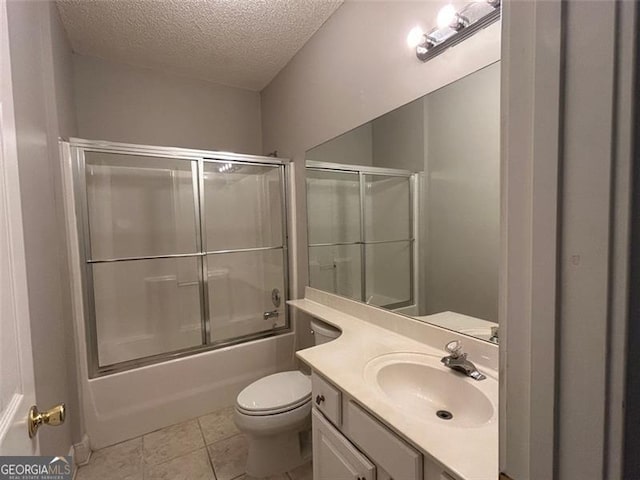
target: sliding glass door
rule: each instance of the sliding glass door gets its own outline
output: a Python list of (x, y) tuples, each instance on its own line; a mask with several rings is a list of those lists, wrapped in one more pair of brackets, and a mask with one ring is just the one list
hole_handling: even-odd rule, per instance
[(286, 254), (284, 241), (286, 233), (283, 228), (283, 172), (282, 167), (214, 161), (205, 161), (204, 166), (204, 240), (207, 269), (208, 316), (210, 329), (210, 341), (217, 342), (273, 329), (285, 325), (285, 306), (282, 299), (285, 289)]
[(353, 172), (307, 169), (307, 200), (310, 286), (355, 299), (362, 299), (362, 282), (361, 222), (360, 183), (358, 172)]
[(83, 284), (86, 304), (86, 327), (91, 370), (94, 376), (158, 361), (166, 358), (271, 335), (288, 329), (286, 302), (288, 292), (285, 193), (285, 164), (279, 160), (235, 155), (207, 156), (195, 151), (111, 144), (96, 146), (91, 142), (81, 141), (79, 145), (71, 144), (70, 151), (75, 162), (75, 193), (84, 268)]
[(406, 171), (308, 161), (306, 169), (309, 259), (309, 283), (313, 287), (372, 304), (392, 308), (407, 306), (413, 304), (414, 278), (414, 243), (412, 173)]

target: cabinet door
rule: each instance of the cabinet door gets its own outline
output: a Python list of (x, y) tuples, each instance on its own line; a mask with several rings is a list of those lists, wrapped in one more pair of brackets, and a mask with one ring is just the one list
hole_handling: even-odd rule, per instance
[(313, 431), (313, 468), (314, 480), (375, 480), (375, 466), (364, 456), (337, 430), (325, 419), (321, 413), (314, 408), (312, 413)]

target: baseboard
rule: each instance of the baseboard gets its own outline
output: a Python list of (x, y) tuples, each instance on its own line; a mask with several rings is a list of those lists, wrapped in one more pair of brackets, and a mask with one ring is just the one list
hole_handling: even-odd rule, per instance
[(74, 465), (72, 469), (72, 480), (75, 480), (77, 474), (77, 470), (78, 470), (75, 465), (75, 459), (74, 446), (72, 445), (69, 449), (67, 456), (70, 456)]
[(71, 449), (73, 453), (73, 457), (75, 465), (78, 466), (86, 465), (89, 461), (92, 453), (90, 445), (89, 437), (85, 434), (79, 443), (73, 445)]

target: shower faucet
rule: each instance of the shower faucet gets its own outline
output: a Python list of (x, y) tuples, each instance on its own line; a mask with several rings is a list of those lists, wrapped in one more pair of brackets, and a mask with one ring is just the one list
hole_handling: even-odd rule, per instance
[(279, 312), (276, 308), (276, 310), (269, 311), (265, 311), (263, 314), (263, 319), (266, 320), (275, 319), (279, 317)]

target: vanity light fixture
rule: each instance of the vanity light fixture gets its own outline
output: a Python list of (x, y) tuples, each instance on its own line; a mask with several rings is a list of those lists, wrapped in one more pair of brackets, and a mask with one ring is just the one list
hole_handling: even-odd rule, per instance
[(448, 27), (454, 30), (458, 31), (468, 25), (468, 20), (463, 16), (457, 12), (452, 4), (448, 4), (441, 8), (437, 16), (436, 22), (439, 29), (443, 29)]
[(482, 29), (497, 21), (500, 17), (501, 0), (477, 0), (468, 4), (458, 12), (452, 4), (443, 5), (438, 14), (436, 21), (437, 27), (424, 34), (418, 26), (411, 30), (407, 38), (407, 42), (411, 48), (415, 48), (418, 59), (424, 62), (438, 55), (448, 48), (462, 41)]
[(412, 28), (407, 36), (407, 43), (410, 48), (416, 48), (421, 43), (424, 36), (424, 30), (419, 26), (415, 26), (417, 27)]

